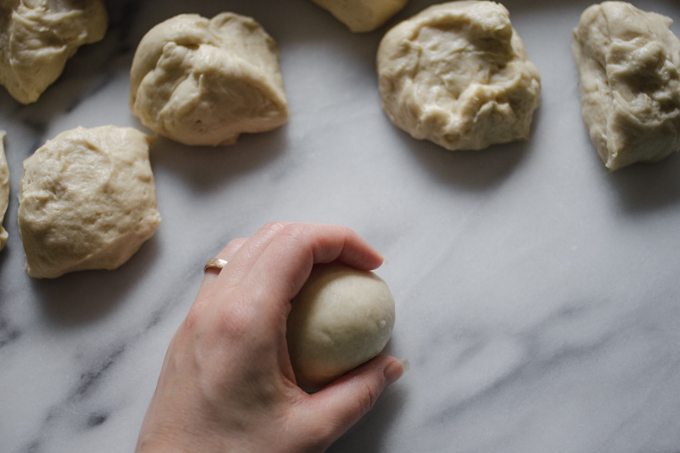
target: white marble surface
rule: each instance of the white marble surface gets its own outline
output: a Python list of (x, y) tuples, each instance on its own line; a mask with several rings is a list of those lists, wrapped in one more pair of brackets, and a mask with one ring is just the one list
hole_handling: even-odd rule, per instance
[[(576, 74), (570, 53), (571, 31), (589, 1), (506, 0), (514, 22), (543, 78), (542, 108), (537, 112), (531, 141), (474, 152), (449, 153), (432, 144), (414, 140), (391, 125), (381, 111), (374, 70), (375, 51), (385, 28), (370, 34), (354, 35), (308, 0), (198, 0), (190, 1), (110, 0), (111, 28), (104, 42), (82, 48), (68, 64), (64, 75), (33, 106), (21, 107), (0, 88), (0, 127), (8, 131), (6, 145), (12, 176), (12, 197), (6, 223), (11, 239), (0, 257), (0, 453), (131, 452), (169, 341), (190, 306), (201, 277), (203, 263), (232, 238), (249, 235), (266, 222), (276, 220), (338, 223), (354, 228), (390, 260), (378, 273), (390, 284), (397, 301), (397, 322), (388, 351), (411, 361), (412, 369), (381, 397), (373, 411), (331, 448), (331, 452), (680, 453), (680, 176), (680, 155), (655, 165), (637, 165), (609, 175), (602, 167), (581, 123)], [(151, 26), (179, 12), (195, 12), (210, 16), (226, 9), (256, 17), (278, 41), (291, 112), (290, 123), (275, 132), (243, 137), (235, 147), (196, 150), (161, 139), (151, 150), (163, 223), (155, 236), (120, 270), (83, 272), (50, 281), (31, 280), (23, 270), (25, 259), (16, 222), (17, 195), (23, 160), (47, 139), (75, 126), (140, 125), (128, 111), (128, 71), (135, 46)], [(674, 0), (634, 1), (643, 9), (661, 11), (680, 22), (680, 4)], [(414, 14), (433, 1), (414, 0), (390, 24)]]

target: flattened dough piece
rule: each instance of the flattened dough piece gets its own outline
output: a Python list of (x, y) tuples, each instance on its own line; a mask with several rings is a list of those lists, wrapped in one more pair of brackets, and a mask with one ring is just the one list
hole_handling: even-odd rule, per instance
[(156, 201), (155, 185), (149, 161), (149, 146), (151, 139), (135, 129), (104, 126), (90, 129), (80, 127), (60, 134), (40, 148), (24, 162), (24, 173), (20, 185), (18, 221), (27, 259), (26, 270), (30, 276), (38, 278), (55, 278), (69, 272), (90, 269), (114, 269), (125, 263), (156, 230), (161, 220)]
[(494, 144), (529, 138), (532, 117), (540, 102), (540, 77), (536, 68), (529, 58), (522, 41), (511, 25), (508, 11), (501, 4), (485, 1), (459, 1), (432, 6), (396, 26), (385, 35), (378, 50), (377, 63), (383, 110), (394, 124), (418, 139), (428, 139), (450, 150), (468, 149), (475, 150)]
[(10, 179), (9, 170), (4, 150), (4, 145), (3, 143), (6, 132), (4, 131), (0, 131), (0, 251), (3, 250), (8, 238), (8, 234), (2, 225), (9, 201), (9, 183)]
[(390, 18), (404, 7), (408, 0), (312, 0), (319, 6), (327, 10), (340, 21), (346, 25), (352, 32), (368, 32), (374, 30), (382, 25)]
[(291, 301), (292, 307), (287, 324), (287, 343), (292, 364), (298, 384), (305, 389), (315, 390), (345, 373), (378, 355), (389, 341), (395, 319), (395, 306), (393, 297), (385, 282), (372, 272), (364, 272), (340, 264), (316, 265), (309, 278), (297, 296)]
[(579, 25), (574, 31), (573, 51), (579, 73), (583, 120), (600, 157), (608, 170), (615, 170), (639, 161), (659, 161), (680, 148), (680, 41), (670, 30), (672, 19), (655, 13), (644, 12), (625, 2), (605, 2), (590, 7), (583, 12)]
[(278, 56), (275, 42), (256, 21), (250, 18), (232, 13), (222, 13), (209, 20), (197, 15), (179, 15), (152, 28), (144, 37), (138, 47), (132, 64), (130, 106), (133, 113), (141, 119), (142, 123), (159, 134), (188, 145), (217, 145), (235, 143), (241, 133), (265, 132), (283, 125), (288, 120), (288, 110), (283, 81), (277, 61)]
[(35, 102), (48, 86), (52, 84), (61, 74), (68, 59), (73, 56), (80, 46), (101, 40), (106, 33), (108, 18), (103, 2), (99, 0), (0, 0), (0, 82), (16, 100), (24, 104)]

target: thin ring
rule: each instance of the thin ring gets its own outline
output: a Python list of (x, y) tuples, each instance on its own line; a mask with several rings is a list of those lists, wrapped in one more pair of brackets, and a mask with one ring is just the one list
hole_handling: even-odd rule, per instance
[(218, 270), (218, 272), (225, 267), (228, 262), (228, 261), (218, 258), (212, 258), (205, 264), (204, 269), (204, 274), (208, 269), (213, 268)]

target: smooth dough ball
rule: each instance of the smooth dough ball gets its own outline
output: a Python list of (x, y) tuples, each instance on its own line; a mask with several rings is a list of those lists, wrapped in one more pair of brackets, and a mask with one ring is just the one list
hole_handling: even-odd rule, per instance
[(600, 157), (608, 170), (615, 170), (639, 161), (659, 161), (680, 148), (680, 41), (670, 30), (672, 19), (655, 13), (644, 12), (625, 2), (605, 2), (590, 7), (583, 12), (579, 25), (574, 31), (573, 51), (579, 74), (583, 120)]
[(106, 32), (108, 19), (104, 3), (100, 0), (1, 0), (0, 8), (0, 82), (16, 100), (24, 104), (35, 102), (44, 91), (50, 85), (60, 76), (68, 59), (75, 54), (80, 46), (102, 40)]
[(0, 131), (0, 252), (4, 247), (8, 238), (8, 234), (2, 225), (9, 201), (9, 185), (10, 177), (9, 170), (5, 155), (3, 142), (6, 132), (4, 131)]
[(404, 7), (408, 0), (312, 0), (318, 5), (327, 10), (340, 21), (346, 25), (352, 32), (366, 32), (374, 30), (382, 25), (390, 18)]
[(307, 389), (317, 389), (352, 369), (366, 362), (380, 353), (389, 340), (395, 320), (395, 309), (394, 300), (385, 282), (373, 273), (361, 271), (340, 264), (316, 265), (304, 286), (292, 302), (292, 309), (288, 317), (287, 330), (288, 349), (298, 385)]
[(188, 145), (222, 145), (235, 143), (241, 133), (252, 133), (268, 131), (283, 125), (288, 119), (287, 101), (282, 77), (279, 69), (275, 42), (256, 21), (250, 18), (232, 13), (222, 13), (209, 20), (197, 15), (179, 15), (152, 28), (141, 41), (134, 56), (131, 72), (130, 106), (133, 113), (141, 119), (142, 123), (159, 134)]
[(24, 174), (20, 183), (18, 221), (27, 259), (26, 270), (30, 276), (38, 278), (55, 278), (69, 272), (90, 269), (114, 269), (125, 263), (156, 230), (161, 220), (156, 201), (155, 185), (149, 161), (149, 146), (151, 139), (135, 129), (105, 126), (89, 129), (80, 127), (60, 134), (40, 148), (24, 162)]
[(450, 150), (468, 149), (479, 150), (494, 144), (529, 138), (533, 112), (539, 107), (540, 89), (540, 77), (536, 68), (529, 58), (523, 43), (511, 25), (508, 11), (501, 4), (485, 1), (460, 1), (432, 6), (396, 26), (386, 34), (380, 45), (377, 60), (380, 90), (383, 109), (394, 124), (418, 139), (428, 139)]

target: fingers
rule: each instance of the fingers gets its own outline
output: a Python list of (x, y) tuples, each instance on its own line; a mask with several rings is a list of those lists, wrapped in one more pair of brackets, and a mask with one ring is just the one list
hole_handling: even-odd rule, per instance
[(311, 396), (305, 405), (304, 423), (310, 422), (308, 426), (317, 428), (311, 430), (317, 438), (316, 442), (329, 445), (342, 435), (371, 409), (380, 395), (387, 386), (393, 383), (401, 377), (404, 371), (402, 363), (392, 356), (379, 356), (350, 372)]
[(221, 288), (225, 288), (241, 281), (242, 279), (251, 269), (263, 252), (275, 238), (288, 224), (284, 222), (274, 222), (266, 225), (258, 230), (255, 234), (242, 244), (238, 251), (231, 259), (224, 272), (220, 272), (219, 282)]
[(223, 270), (209, 268), (206, 272), (200, 288), (198, 294), (197, 300), (201, 299), (205, 292), (212, 288), (215, 282), (219, 279), (221, 283), (221, 288), (225, 289), (231, 284), (238, 283), (250, 269), (259, 256), (261, 252), (271, 241), (278, 231), (281, 230), (288, 224), (281, 222), (275, 222), (266, 225), (258, 230), (252, 237), (232, 240), (216, 257), (229, 261)]
[(361, 270), (371, 270), (380, 266), (385, 259), (365, 241), (348, 228), (332, 225), (304, 224), (290, 224), (276, 234), (266, 248), (262, 249), (259, 257), (242, 283), (246, 292), (259, 295), (253, 303), (261, 302), (263, 306), (256, 308), (263, 310), (271, 309), (273, 301), (288, 302), (297, 294), (308, 277), (313, 265), (317, 263), (328, 263), (336, 261)]

